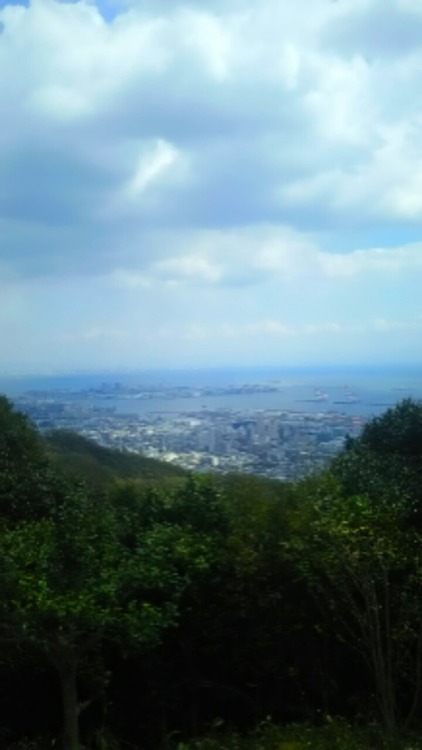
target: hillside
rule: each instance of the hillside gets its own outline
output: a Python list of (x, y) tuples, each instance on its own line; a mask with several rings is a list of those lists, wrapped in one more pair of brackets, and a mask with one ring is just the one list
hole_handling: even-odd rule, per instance
[(149, 482), (164, 482), (176, 478), (184, 477), (188, 474), (184, 469), (155, 459), (147, 458), (142, 455), (122, 452), (101, 446), (89, 439), (74, 432), (63, 430), (58, 430), (49, 433), (46, 437), (51, 457), (71, 476), (84, 480), (91, 484), (104, 485), (116, 479), (134, 479)]

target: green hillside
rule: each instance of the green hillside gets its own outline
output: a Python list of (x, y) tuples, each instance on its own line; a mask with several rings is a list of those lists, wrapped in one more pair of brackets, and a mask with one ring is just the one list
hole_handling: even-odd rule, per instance
[(179, 477), (184, 477), (188, 474), (184, 469), (165, 462), (145, 457), (141, 455), (123, 452), (104, 447), (85, 437), (74, 432), (63, 430), (52, 431), (47, 436), (47, 441), (52, 458), (63, 469), (73, 477), (86, 480), (89, 484), (104, 485), (116, 479), (131, 479), (149, 482), (164, 482)]
[(105, 448), (70, 432), (55, 432), (45, 439), (4, 397), (0, 401), (0, 750), (44, 750), (50, 746), (68, 750), (412, 750), (422, 749), (422, 403), (406, 400), (367, 424), (358, 438), (350, 439), (326, 471), (299, 482), (285, 483), (247, 475), (190, 475), (170, 465)]

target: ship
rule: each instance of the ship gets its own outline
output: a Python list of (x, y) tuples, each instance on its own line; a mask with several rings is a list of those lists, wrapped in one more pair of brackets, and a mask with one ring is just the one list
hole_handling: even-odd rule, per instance
[(320, 388), (315, 388), (314, 391), (314, 396), (313, 398), (301, 399), (297, 399), (298, 402), (305, 403), (315, 403), (324, 402), (328, 400), (328, 394), (323, 392)]
[(361, 399), (355, 394), (351, 390), (348, 386), (344, 386), (344, 397), (343, 399), (332, 402), (337, 405), (349, 405), (353, 404), (360, 403)]

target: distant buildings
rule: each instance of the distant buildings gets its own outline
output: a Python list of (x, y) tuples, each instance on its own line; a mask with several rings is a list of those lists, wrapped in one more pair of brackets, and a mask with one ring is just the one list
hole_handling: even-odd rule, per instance
[[(282, 479), (297, 479), (319, 470), (341, 449), (346, 435), (357, 436), (364, 425), (364, 418), (332, 412), (313, 412), (288, 410), (248, 411), (206, 409), (194, 412), (135, 414), (122, 414), (90, 400), (90, 392), (77, 399), (53, 391), (40, 394), (33, 393), (16, 400), (17, 407), (28, 413), (41, 430), (71, 429), (103, 445), (133, 452), (175, 463), (193, 471), (246, 472)], [(100, 388), (100, 397), (109, 393)]]

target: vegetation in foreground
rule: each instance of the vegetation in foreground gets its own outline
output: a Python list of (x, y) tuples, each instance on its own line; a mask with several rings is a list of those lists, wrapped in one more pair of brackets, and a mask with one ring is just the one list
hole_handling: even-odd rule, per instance
[[(399, 750), (422, 750), (422, 739), (418, 733), (411, 733), (405, 738), (389, 743), (376, 724), (370, 724), (364, 727), (347, 723), (344, 719), (326, 716), (319, 725), (302, 723), (286, 726), (274, 725), (268, 719), (258, 724), (252, 732), (227, 731), (217, 719), (204, 736), (179, 742), (174, 736), (159, 746), (177, 750), (369, 750), (381, 748)], [(49, 735), (33, 739), (24, 738), (8, 746), (9, 750), (46, 750), (50, 747), (57, 747), (57, 740)], [(109, 733), (98, 733), (95, 740), (95, 747), (101, 750), (123, 750), (136, 747), (129, 743), (121, 743), (111, 737)]]
[(291, 485), (249, 477), (183, 477), (181, 473), (149, 466), (67, 434), (42, 438), (26, 418), (0, 398), (0, 632), (0, 740), (5, 748), (24, 750), (61, 746), (63, 750), (143, 748), (271, 750), (386, 748), (415, 750), (421, 746), (422, 666), (422, 404), (406, 400), (368, 425), (359, 439), (350, 442), (325, 474)]

